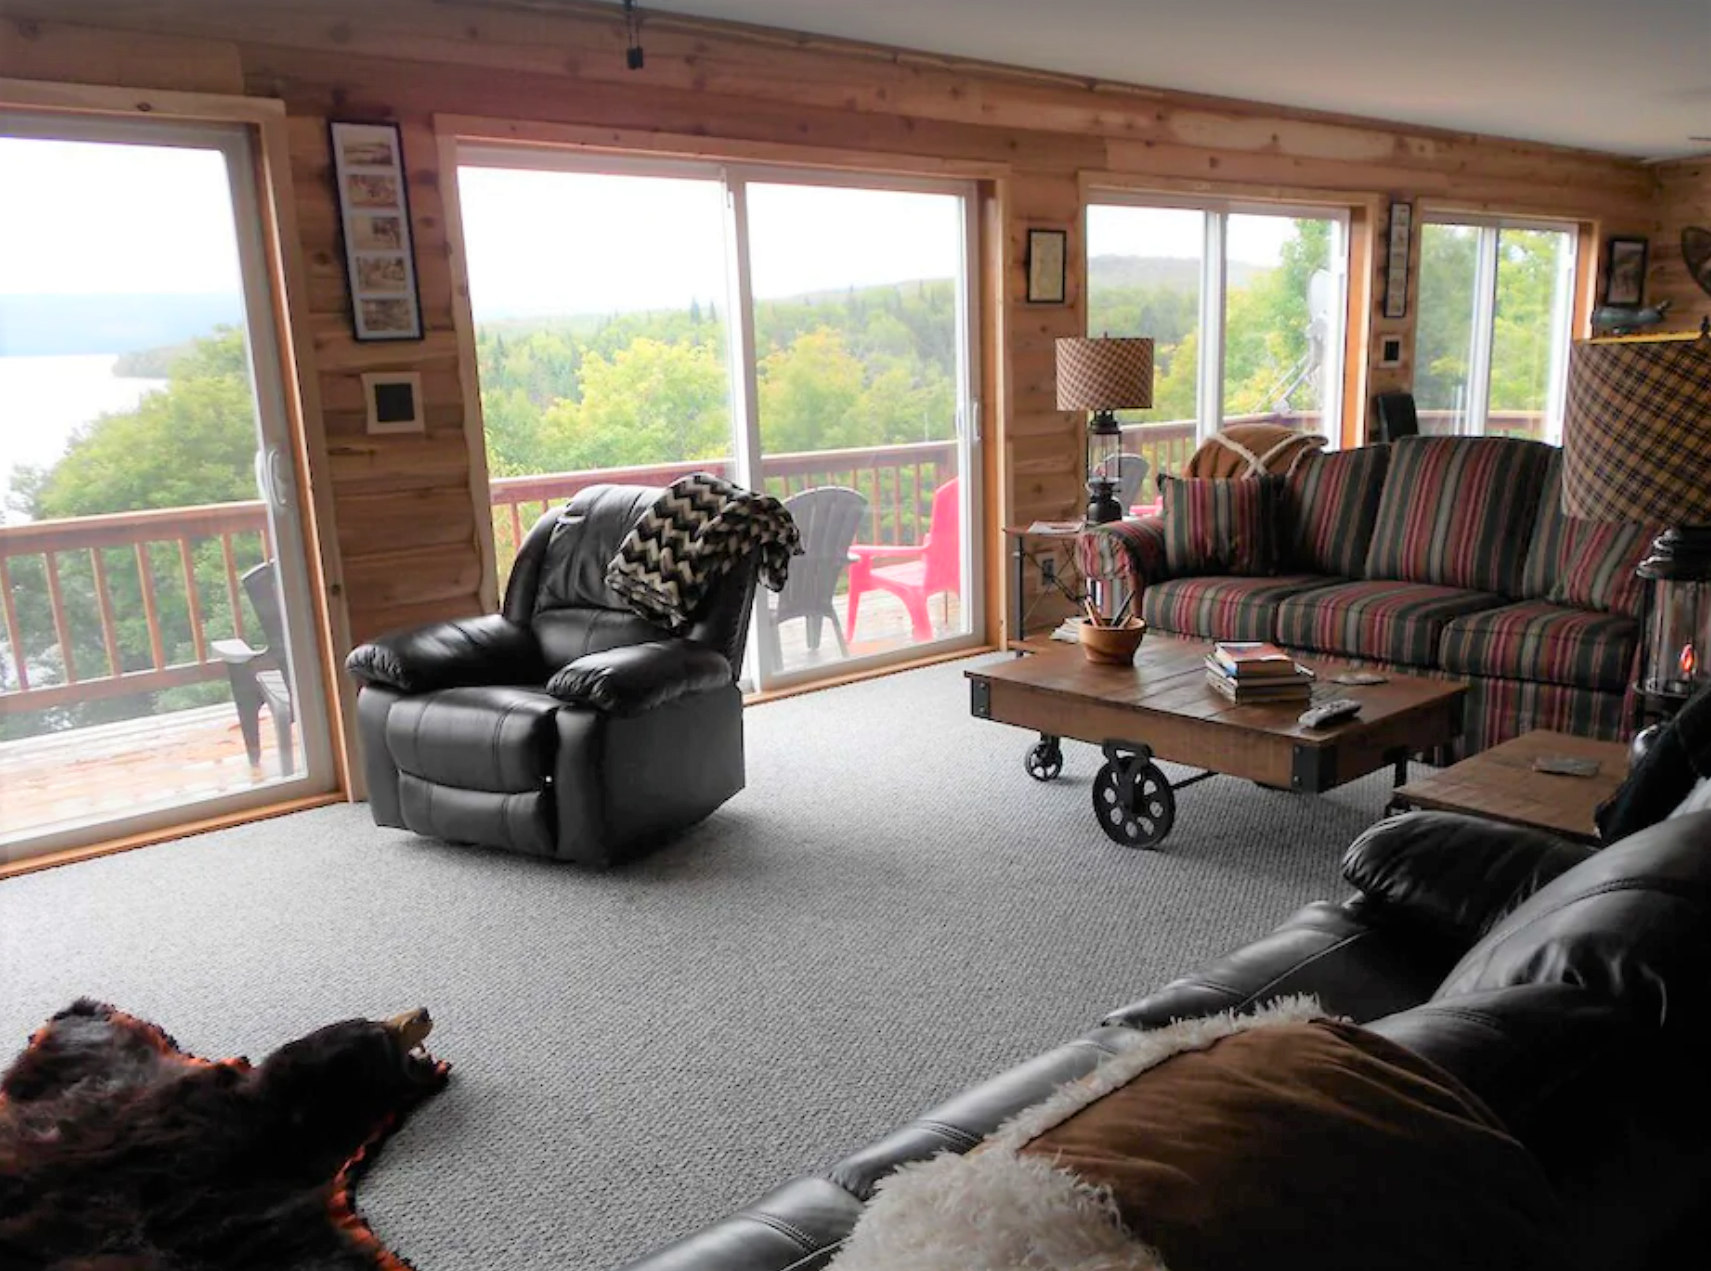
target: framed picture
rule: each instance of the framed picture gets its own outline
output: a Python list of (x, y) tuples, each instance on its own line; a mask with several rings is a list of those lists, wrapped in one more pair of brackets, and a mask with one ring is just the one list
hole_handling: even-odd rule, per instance
[(1386, 283), (1383, 302), (1383, 317), (1389, 321), (1407, 317), (1407, 304), (1412, 223), (1412, 204), (1405, 202), (1391, 202), (1390, 209), (1387, 255)]
[(333, 122), (329, 125), (355, 336), (359, 341), (414, 340), (422, 338), (420, 303), (414, 262), (409, 205), (400, 135), (397, 124)]
[(420, 374), (415, 372), (364, 373), (361, 377), (368, 411), (367, 431), (371, 434), (425, 431)]
[(1605, 303), (1612, 306), (1637, 307), (1643, 303), (1650, 241), (1643, 238), (1612, 238), (1608, 241)]
[(1066, 300), (1066, 278), (1067, 230), (1030, 229), (1028, 233), (1027, 254), (1027, 302), (1032, 303), (1061, 304)]

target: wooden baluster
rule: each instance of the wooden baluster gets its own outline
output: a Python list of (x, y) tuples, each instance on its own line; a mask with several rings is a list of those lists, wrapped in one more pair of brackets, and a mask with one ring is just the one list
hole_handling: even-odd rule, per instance
[(116, 636), (116, 622), (103, 550), (91, 547), (90, 554), (94, 571), (95, 588), (104, 644), (108, 661), (110, 677), (117, 678), (123, 674), (122, 659)]
[(188, 614), (192, 638), (195, 661), (200, 664), (208, 661), (203, 614), (196, 583), (190, 541), (188, 536), (180, 536), (178, 542), (179, 552), (187, 598)]
[(13, 596), (13, 590), (7, 558), (0, 555), (0, 609), (3, 613), (6, 631), (18, 679), (18, 692), (26, 691), (30, 688), (26, 652), (24, 648)]
[(892, 504), (894, 525), (895, 525), (899, 543), (904, 542), (903, 531), (904, 520), (901, 495), (902, 479), (902, 467), (892, 468), (893, 481)]
[(520, 507), (520, 503), (515, 502), (508, 504), (511, 539), (510, 559), (514, 561), (523, 541), (523, 532)]
[(57, 553), (45, 551), (44, 558), (52, 618), (65, 669), (66, 683), (70, 684), (78, 682), (74, 653), (58, 570)]
[(160, 629), (152, 569), (147, 543), (140, 542), (135, 544), (134, 551), (139, 573), (140, 589), (151, 653), (152, 667), (157, 670), (164, 669), (166, 664), (162, 634)]
[(231, 613), (234, 633), (239, 639), (246, 639), (244, 614), (240, 600), (240, 588), (231, 534), (221, 533), (220, 539), (226, 580), (227, 595)]

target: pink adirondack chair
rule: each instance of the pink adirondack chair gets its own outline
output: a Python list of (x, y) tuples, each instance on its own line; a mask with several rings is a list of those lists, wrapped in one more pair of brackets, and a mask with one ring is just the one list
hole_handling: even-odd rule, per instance
[[(933, 634), (928, 608), (929, 598), (940, 593), (960, 594), (961, 568), (959, 479), (953, 477), (934, 492), (928, 533), (919, 545), (854, 544), (850, 550), (847, 635), (853, 642), (862, 594), (875, 588), (899, 596), (909, 613), (915, 642), (929, 641)], [(890, 557), (898, 563), (875, 564)]]

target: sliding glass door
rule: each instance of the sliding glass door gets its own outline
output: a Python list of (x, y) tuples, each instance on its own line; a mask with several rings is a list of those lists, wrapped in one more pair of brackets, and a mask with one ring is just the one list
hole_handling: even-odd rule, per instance
[(479, 362), (497, 550), (502, 576), (518, 537), (538, 515), (585, 485), (611, 480), (661, 485), (686, 472), (709, 469), (786, 500), (805, 537), (785, 593), (759, 597), (748, 676), (760, 688), (802, 683), (853, 662), (882, 662), (975, 640), (979, 628), (974, 518), (979, 493), (962, 480), (977, 444), (969, 261), (971, 199), (965, 186), (709, 165), (574, 161), (554, 151), (466, 146), (460, 154), (459, 193)]
[(309, 586), (249, 135), (244, 128), (0, 114), (0, 400), (0, 816), (0, 862), (215, 816), (333, 788), (333, 770)]

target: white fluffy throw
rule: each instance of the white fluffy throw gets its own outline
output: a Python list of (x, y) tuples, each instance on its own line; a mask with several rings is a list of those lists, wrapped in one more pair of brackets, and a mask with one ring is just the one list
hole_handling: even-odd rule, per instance
[(1222, 1038), (1250, 1029), (1325, 1017), (1314, 997), (1284, 997), (1249, 1016), (1230, 1013), (1183, 1021), (1144, 1034), (1137, 1043), (1007, 1122), (968, 1156), (949, 1153), (905, 1165), (878, 1184), (875, 1197), (831, 1265), (830, 1271), (1166, 1271), (1158, 1254), (1128, 1233), (1107, 1189), (1095, 1186), (1037, 1156), (1020, 1155), (1027, 1143), (1175, 1054), (1207, 1048)]

